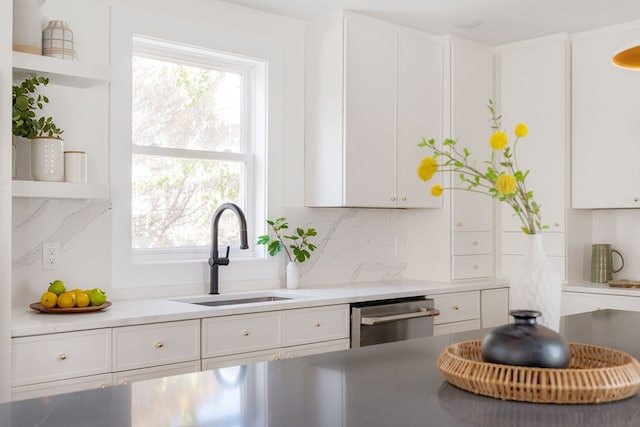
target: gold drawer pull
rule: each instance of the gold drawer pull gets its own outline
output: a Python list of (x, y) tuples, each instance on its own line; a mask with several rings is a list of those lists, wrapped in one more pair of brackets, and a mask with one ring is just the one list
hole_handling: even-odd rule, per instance
[(403, 201), (407, 201), (407, 197), (406, 196), (402, 196), (401, 199)]
[(288, 359), (292, 359), (296, 357), (295, 356), (294, 354), (289, 354), (288, 357)]
[(245, 337), (250, 335), (250, 332), (247, 330), (243, 330), (242, 332), (242, 336), (246, 336)]
[(278, 355), (274, 355), (276, 356), (273, 356), (272, 360), (277, 361), (281, 360), (280, 359), (280, 356)]
[(461, 308), (457, 305), (455, 305), (452, 307), (454, 311), (457, 311)]
[(456, 225), (458, 227), (462, 227), (462, 222), (457, 222)]
[(475, 270), (477, 270), (479, 268), (477, 264), (475, 264), (471, 267)]
[(108, 385), (103, 383), (99, 385), (99, 388), (103, 389), (107, 387), (107, 386)]
[(157, 343), (156, 341), (155, 348), (160, 349), (164, 347), (164, 343), (162, 341), (158, 341)]
[(318, 328), (319, 326), (320, 328), (321, 324), (320, 322), (316, 322), (314, 325), (314, 327)]
[(121, 380), (120, 384), (124, 385), (128, 384), (128, 380), (124, 379), (125, 380)]
[(472, 245), (477, 246), (478, 245), (478, 241), (477, 240), (473, 240), (475, 241), (472, 241)]
[(640, 199), (638, 197), (634, 197), (633, 201), (636, 202), (638, 202)]
[(59, 361), (63, 361), (67, 359), (67, 355), (63, 353), (61, 354), (59, 354), (57, 358)]
[(397, 200), (395, 196), (392, 196), (390, 199), (390, 201), (395, 202)]

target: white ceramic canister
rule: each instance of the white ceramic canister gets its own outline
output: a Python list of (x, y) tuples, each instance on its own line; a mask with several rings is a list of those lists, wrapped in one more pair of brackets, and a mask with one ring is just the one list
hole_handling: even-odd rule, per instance
[(42, 55), (42, 18), (40, 8), (45, 0), (13, 0), (13, 50), (38, 55)]
[(31, 140), (31, 169), (33, 178), (38, 181), (50, 181), (61, 182), (64, 178), (64, 139), (57, 137), (36, 137)]
[(69, 27), (66, 21), (58, 20), (51, 20), (46, 28), (42, 32), (42, 55), (69, 60), (76, 60), (76, 55), (75, 44), (73, 31)]
[(87, 165), (86, 152), (77, 150), (71, 151), (64, 151), (64, 182), (83, 183), (87, 183)]

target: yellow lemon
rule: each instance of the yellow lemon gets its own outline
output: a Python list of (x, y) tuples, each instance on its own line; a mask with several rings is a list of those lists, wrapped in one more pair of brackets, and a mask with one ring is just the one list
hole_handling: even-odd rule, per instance
[(64, 292), (59, 296), (57, 301), (57, 305), (62, 308), (71, 308), (75, 306), (76, 304), (76, 295), (72, 292)]
[(85, 307), (89, 306), (90, 302), (90, 299), (88, 294), (84, 292), (77, 292), (75, 293), (76, 301), (76, 306), (79, 307)]
[(43, 294), (42, 295), (40, 301), (43, 306), (47, 308), (51, 308), (56, 306), (58, 296), (53, 292), (48, 291)]

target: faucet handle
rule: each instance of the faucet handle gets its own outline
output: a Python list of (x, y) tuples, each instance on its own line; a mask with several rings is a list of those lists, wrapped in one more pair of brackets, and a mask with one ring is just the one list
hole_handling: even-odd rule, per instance
[(227, 246), (226, 249), (226, 253), (225, 258), (227, 259), (229, 258), (230, 250), (230, 246)]

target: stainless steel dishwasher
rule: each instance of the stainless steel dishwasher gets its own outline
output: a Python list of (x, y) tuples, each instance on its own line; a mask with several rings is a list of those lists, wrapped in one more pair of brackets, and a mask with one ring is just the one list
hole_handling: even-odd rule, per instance
[(415, 297), (373, 301), (351, 304), (351, 347), (353, 348), (389, 342), (432, 336), (434, 325), (434, 316), (439, 315), (439, 311), (434, 307), (434, 301), (423, 296)]

